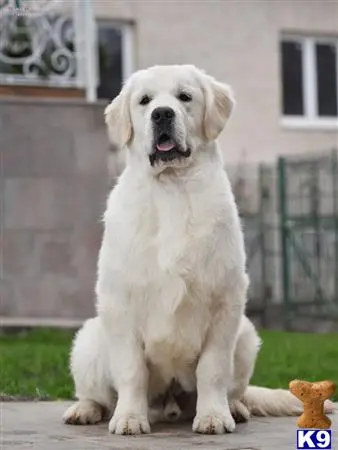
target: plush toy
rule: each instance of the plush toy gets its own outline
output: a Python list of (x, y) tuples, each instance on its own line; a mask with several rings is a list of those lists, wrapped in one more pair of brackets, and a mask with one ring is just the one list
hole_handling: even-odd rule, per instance
[(304, 413), (298, 418), (297, 423), (298, 427), (302, 428), (323, 429), (328, 429), (331, 425), (331, 421), (324, 413), (324, 404), (325, 400), (332, 396), (335, 391), (336, 387), (332, 381), (310, 382), (299, 380), (294, 380), (289, 383), (289, 388), (292, 394), (296, 396), (304, 405)]

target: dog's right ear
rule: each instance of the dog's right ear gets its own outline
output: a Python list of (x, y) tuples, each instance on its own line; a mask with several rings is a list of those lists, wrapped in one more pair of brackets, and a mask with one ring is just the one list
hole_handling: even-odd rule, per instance
[(133, 131), (132, 126), (129, 108), (127, 87), (123, 87), (120, 93), (106, 108), (104, 113), (105, 119), (105, 123), (107, 124), (108, 130), (109, 135), (112, 141), (120, 146), (121, 149), (128, 145), (132, 138)]

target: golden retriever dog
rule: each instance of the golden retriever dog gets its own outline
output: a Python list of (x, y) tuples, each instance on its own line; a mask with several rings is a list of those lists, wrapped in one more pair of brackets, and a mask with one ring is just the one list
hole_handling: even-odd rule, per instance
[(234, 198), (217, 143), (217, 138), (224, 128), (233, 109), (234, 100), (231, 88), (191, 65), (153, 66), (134, 73), (104, 112), (110, 135), (127, 153), (126, 167), (108, 198), (104, 221), (105, 227), (98, 263), (96, 291), (97, 301), (97, 316), (87, 321), (75, 338), (71, 358), (71, 365), (78, 401), (67, 410), (63, 418), (66, 423), (98, 423), (107, 411), (110, 415), (109, 432), (119, 434), (150, 433), (150, 421), (191, 417), (193, 432), (215, 434), (235, 431), (235, 421), (247, 421), (250, 414), (269, 415), (288, 415), (301, 413), (301, 403), (290, 392), (249, 386), (260, 342), (253, 325), (245, 315), (248, 283), (243, 235)]

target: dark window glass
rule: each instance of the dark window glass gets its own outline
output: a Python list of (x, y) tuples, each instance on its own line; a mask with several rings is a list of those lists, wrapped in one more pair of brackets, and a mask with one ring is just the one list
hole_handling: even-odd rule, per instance
[(302, 47), (298, 42), (284, 41), (281, 45), (282, 75), (282, 89), (283, 115), (304, 115), (303, 89)]
[(332, 44), (318, 44), (316, 46), (316, 62), (317, 84), (317, 93), (318, 115), (321, 116), (337, 116), (337, 60), (336, 47)]
[(120, 29), (111, 27), (111, 26), (103, 24), (99, 24), (98, 31), (99, 53), (99, 85), (97, 91), (98, 98), (105, 99), (112, 99), (120, 92), (122, 81), (122, 33)]

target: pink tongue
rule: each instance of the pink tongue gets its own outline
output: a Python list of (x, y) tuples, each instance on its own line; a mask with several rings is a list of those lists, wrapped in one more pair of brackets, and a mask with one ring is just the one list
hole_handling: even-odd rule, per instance
[(170, 142), (168, 142), (161, 144), (157, 144), (156, 147), (158, 151), (164, 151), (164, 152), (172, 150), (174, 148), (174, 144)]

